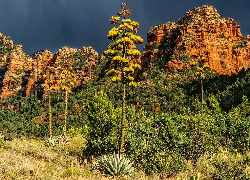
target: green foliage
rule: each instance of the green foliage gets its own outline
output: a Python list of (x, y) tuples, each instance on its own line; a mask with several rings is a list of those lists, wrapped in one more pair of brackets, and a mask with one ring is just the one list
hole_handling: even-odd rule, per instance
[(0, 54), (7, 54), (11, 53), (12, 50), (13, 49), (8, 47), (6, 48), (1, 49)]
[(191, 175), (190, 180), (199, 180), (200, 179), (200, 175), (202, 174), (198, 173), (197, 176), (192, 176)]
[(206, 103), (207, 108), (206, 112), (215, 113), (219, 113), (220, 115), (221, 111), (220, 105), (216, 98), (213, 94), (209, 94), (209, 97), (207, 98), (205, 103)]
[[(202, 174), (198, 173), (196, 176), (192, 176), (191, 175), (190, 180), (199, 180), (200, 179), (200, 175)], [(179, 179), (181, 178), (177, 178), (177, 180), (185, 180), (183, 178)]]
[(64, 177), (68, 177), (72, 176), (77, 175), (79, 176), (80, 174), (80, 170), (75, 167), (72, 167), (68, 168), (62, 172), (62, 176)]
[(158, 45), (155, 47), (160, 50), (163, 49), (174, 48), (176, 46), (177, 34), (174, 34), (172, 37), (171, 41), (167, 41), (167, 40), (162, 42)]
[(48, 146), (52, 146), (53, 147), (59, 144), (59, 142), (57, 138), (53, 137), (49, 138), (48, 137), (45, 141), (45, 145)]
[(100, 169), (104, 172), (113, 176), (119, 176), (129, 174), (133, 172), (134, 171), (133, 164), (129, 159), (123, 156), (121, 156), (118, 154), (113, 153), (115, 154), (111, 155), (106, 155), (102, 156), (102, 157), (99, 164), (100, 165)]
[(247, 46), (245, 42), (244, 41), (240, 41), (240, 43), (233, 47), (233, 49), (244, 48), (248, 47)]
[(244, 163), (240, 161), (237, 162), (237, 164), (231, 164), (227, 161), (221, 161), (219, 162), (217, 161), (213, 163), (215, 169), (212, 173), (211, 171), (211, 177), (216, 180), (230, 180), (239, 179), (241, 180), (250, 179), (250, 178), (249, 174), (246, 174), (245, 170), (246, 168)]
[(94, 153), (95, 155), (99, 155), (108, 152), (118, 151), (119, 144), (120, 140), (119, 140), (121, 128), (120, 122), (121, 116), (121, 108), (115, 108), (111, 102), (107, 100), (107, 94), (101, 91), (94, 95), (92, 101), (87, 102), (88, 123), (87, 125), (89, 130), (87, 136), (87, 147), (85, 153), (89, 154), (90, 153)]
[(249, 149), (250, 147), (250, 115), (250, 105), (247, 98), (243, 95), (243, 100), (241, 104), (235, 108), (234, 108), (228, 113), (227, 118), (226, 125), (227, 123), (227, 135), (229, 146), (234, 149), (238, 149), (240, 151), (245, 151)]

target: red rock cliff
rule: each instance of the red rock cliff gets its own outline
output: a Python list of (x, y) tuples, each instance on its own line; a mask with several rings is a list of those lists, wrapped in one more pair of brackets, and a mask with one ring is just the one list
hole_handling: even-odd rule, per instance
[[(144, 69), (151, 65), (150, 63), (164, 56), (167, 60), (166, 65), (166, 70), (176, 69), (181, 70), (186, 61), (193, 62), (192, 56), (195, 54), (205, 54), (205, 51), (209, 51), (208, 62), (207, 62), (211, 69), (213, 69), (223, 74), (231, 75), (232, 73), (236, 73), (243, 68), (248, 68), (250, 64), (250, 37), (248, 36), (245, 38), (241, 36), (240, 27), (232, 18), (221, 18), (216, 9), (211, 6), (205, 5), (186, 12), (184, 17), (180, 18), (177, 23), (171, 22), (152, 27), (147, 34), (147, 43), (143, 50), (142, 61), (142, 65)], [(201, 38), (202, 48), (197, 48), (197, 37)]]
[(19, 93), (22, 93), (27, 96), (33, 93), (38, 90), (42, 95), (44, 92), (42, 86), (41, 86), (44, 82), (41, 75), (42, 69), (46, 65), (46, 61), (51, 58), (53, 62), (58, 63), (69, 59), (73, 63), (79, 63), (75, 66), (73, 68), (76, 75), (75, 80), (75, 87), (83, 84), (93, 77), (92, 76), (96, 68), (96, 58), (99, 54), (91, 47), (84, 47), (78, 50), (70, 47), (64, 46), (54, 55), (49, 51), (47, 50), (38, 51), (34, 54), (30, 56), (23, 52), (21, 45), (14, 45), (12, 40), (0, 33), (0, 98), (4, 98), (15, 95)]

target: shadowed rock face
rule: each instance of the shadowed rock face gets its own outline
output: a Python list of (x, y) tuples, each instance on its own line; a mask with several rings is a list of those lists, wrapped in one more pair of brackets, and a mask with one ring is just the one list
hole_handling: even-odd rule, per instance
[[(250, 41), (250, 36), (243, 38), (240, 30), (240, 26), (231, 18), (221, 18), (216, 9), (211, 6), (205, 5), (186, 12), (184, 17), (180, 18), (177, 23), (171, 22), (152, 27), (147, 34), (147, 43), (143, 50), (142, 59), (142, 65), (146, 70), (150, 63), (151, 62), (157, 60), (164, 55), (167, 60), (166, 65), (166, 70), (173, 70), (171, 69), (181, 70), (184, 62), (190, 62), (195, 60), (191, 57), (195, 54), (205, 55), (207, 50), (209, 52), (207, 64), (211, 67), (210, 68), (223, 74), (231, 75), (233, 73), (238, 73), (243, 68), (248, 68), (250, 61), (249, 57)], [(204, 45), (199, 48), (196, 47), (200, 44)], [(196, 38), (200, 38), (199, 44)]]
[(25, 89), (27, 84), (28, 78), (31, 72), (33, 59), (22, 51), (22, 45), (14, 45), (12, 39), (11, 41), (9, 37), (7, 37), (0, 33), (0, 77), (1, 75), (0, 84), (0, 97), (6, 97), (11, 96)]
[[(56, 63), (62, 62), (68, 59), (73, 63), (85, 61), (73, 67), (74, 71), (76, 75), (75, 80), (75, 87), (83, 84), (93, 77), (92, 76), (96, 68), (95, 59), (99, 54), (91, 47), (84, 47), (78, 50), (70, 47), (64, 46), (54, 55), (48, 50), (41, 50), (37, 52), (30, 56), (23, 52), (21, 45), (14, 45), (12, 40), (0, 33), (0, 97), (5, 98), (20, 93), (27, 96), (33, 93), (38, 90), (42, 94), (46, 93), (41, 85), (45, 83), (41, 75), (43, 68), (46, 64), (49, 59)], [(83, 56), (88, 55), (87, 60), (83, 59)], [(60, 75), (59, 68), (57, 72)], [(73, 54), (75, 56), (72, 58)], [(58, 84), (58, 89), (60, 88)]]
[[(43, 94), (46, 94), (43, 89), (41, 85), (47, 81), (49, 80), (43, 80), (41, 75), (42, 69), (46, 65), (46, 61), (49, 59), (56, 64), (58, 64), (68, 60), (68, 62), (73, 64), (79, 62), (79, 65), (77, 65), (73, 67), (75, 75), (74, 81), (75, 85), (74, 88), (78, 86), (82, 85), (92, 78), (92, 74), (93, 74), (96, 68), (95, 59), (98, 55), (98, 53), (91, 47), (84, 47), (78, 50), (70, 47), (64, 46), (57, 52), (56, 52), (53, 57), (51, 52), (47, 50), (43, 51), (39, 51), (32, 55), (33, 59), (34, 59), (33, 63), (33, 67), (31, 75), (28, 81), (28, 84), (26, 90), (26, 96), (27, 96), (31, 93), (33, 93), (38, 90), (39, 91)], [(61, 79), (60, 69), (60, 65), (59, 67), (55, 69), (55, 74), (59, 75), (59, 79)], [(83, 65), (80, 62), (85, 60), (81, 59), (81, 58), (86, 55), (90, 56), (86, 60)], [(59, 83), (55, 86), (58, 91), (59, 90), (61, 86)]]

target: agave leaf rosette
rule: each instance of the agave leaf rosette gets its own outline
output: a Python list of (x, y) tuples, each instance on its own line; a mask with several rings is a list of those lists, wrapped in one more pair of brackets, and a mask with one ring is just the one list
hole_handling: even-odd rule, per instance
[(119, 154), (115, 154), (115, 153), (112, 155), (106, 155), (102, 156), (101, 161), (100, 159), (100, 164), (102, 171), (113, 176), (117, 176), (130, 174), (134, 171), (133, 164), (129, 159), (124, 156), (119, 156)]

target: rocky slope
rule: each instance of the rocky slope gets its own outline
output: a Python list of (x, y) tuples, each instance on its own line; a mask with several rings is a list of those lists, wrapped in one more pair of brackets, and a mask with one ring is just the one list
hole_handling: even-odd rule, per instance
[(143, 49), (142, 62), (143, 67), (147, 69), (151, 62), (163, 57), (167, 59), (165, 64), (166, 70), (182, 70), (183, 66), (193, 61), (199, 58), (193, 59), (198, 54), (205, 55), (207, 59), (207, 64), (213, 69), (220, 73), (230, 75), (239, 72), (240, 69), (249, 67), (250, 61), (250, 36), (243, 37), (240, 31), (240, 26), (231, 18), (221, 18), (216, 9), (211, 6), (205, 5), (187, 12), (184, 17), (180, 18), (177, 23), (171, 22), (152, 27), (147, 34), (147, 43)]
[(73, 67), (76, 74), (75, 82), (75, 86), (81, 85), (88, 81), (91, 77), (96, 67), (95, 61), (99, 54), (91, 47), (84, 47), (78, 50), (70, 47), (65, 46), (61, 48), (58, 52), (53, 55), (50, 51), (46, 50), (37, 51), (37, 52), (30, 56), (23, 52), (21, 45), (14, 45), (13, 41), (9, 38), (0, 33), (0, 97), (5, 98), (16, 94), (21, 93), (26, 96), (31, 94), (38, 90), (42, 94), (44, 93), (43, 89), (41, 85), (45, 82), (42, 78), (41, 72), (42, 72), (47, 60), (50, 59), (54, 62), (57, 63), (70, 59), (71, 63), (79, 64)]

